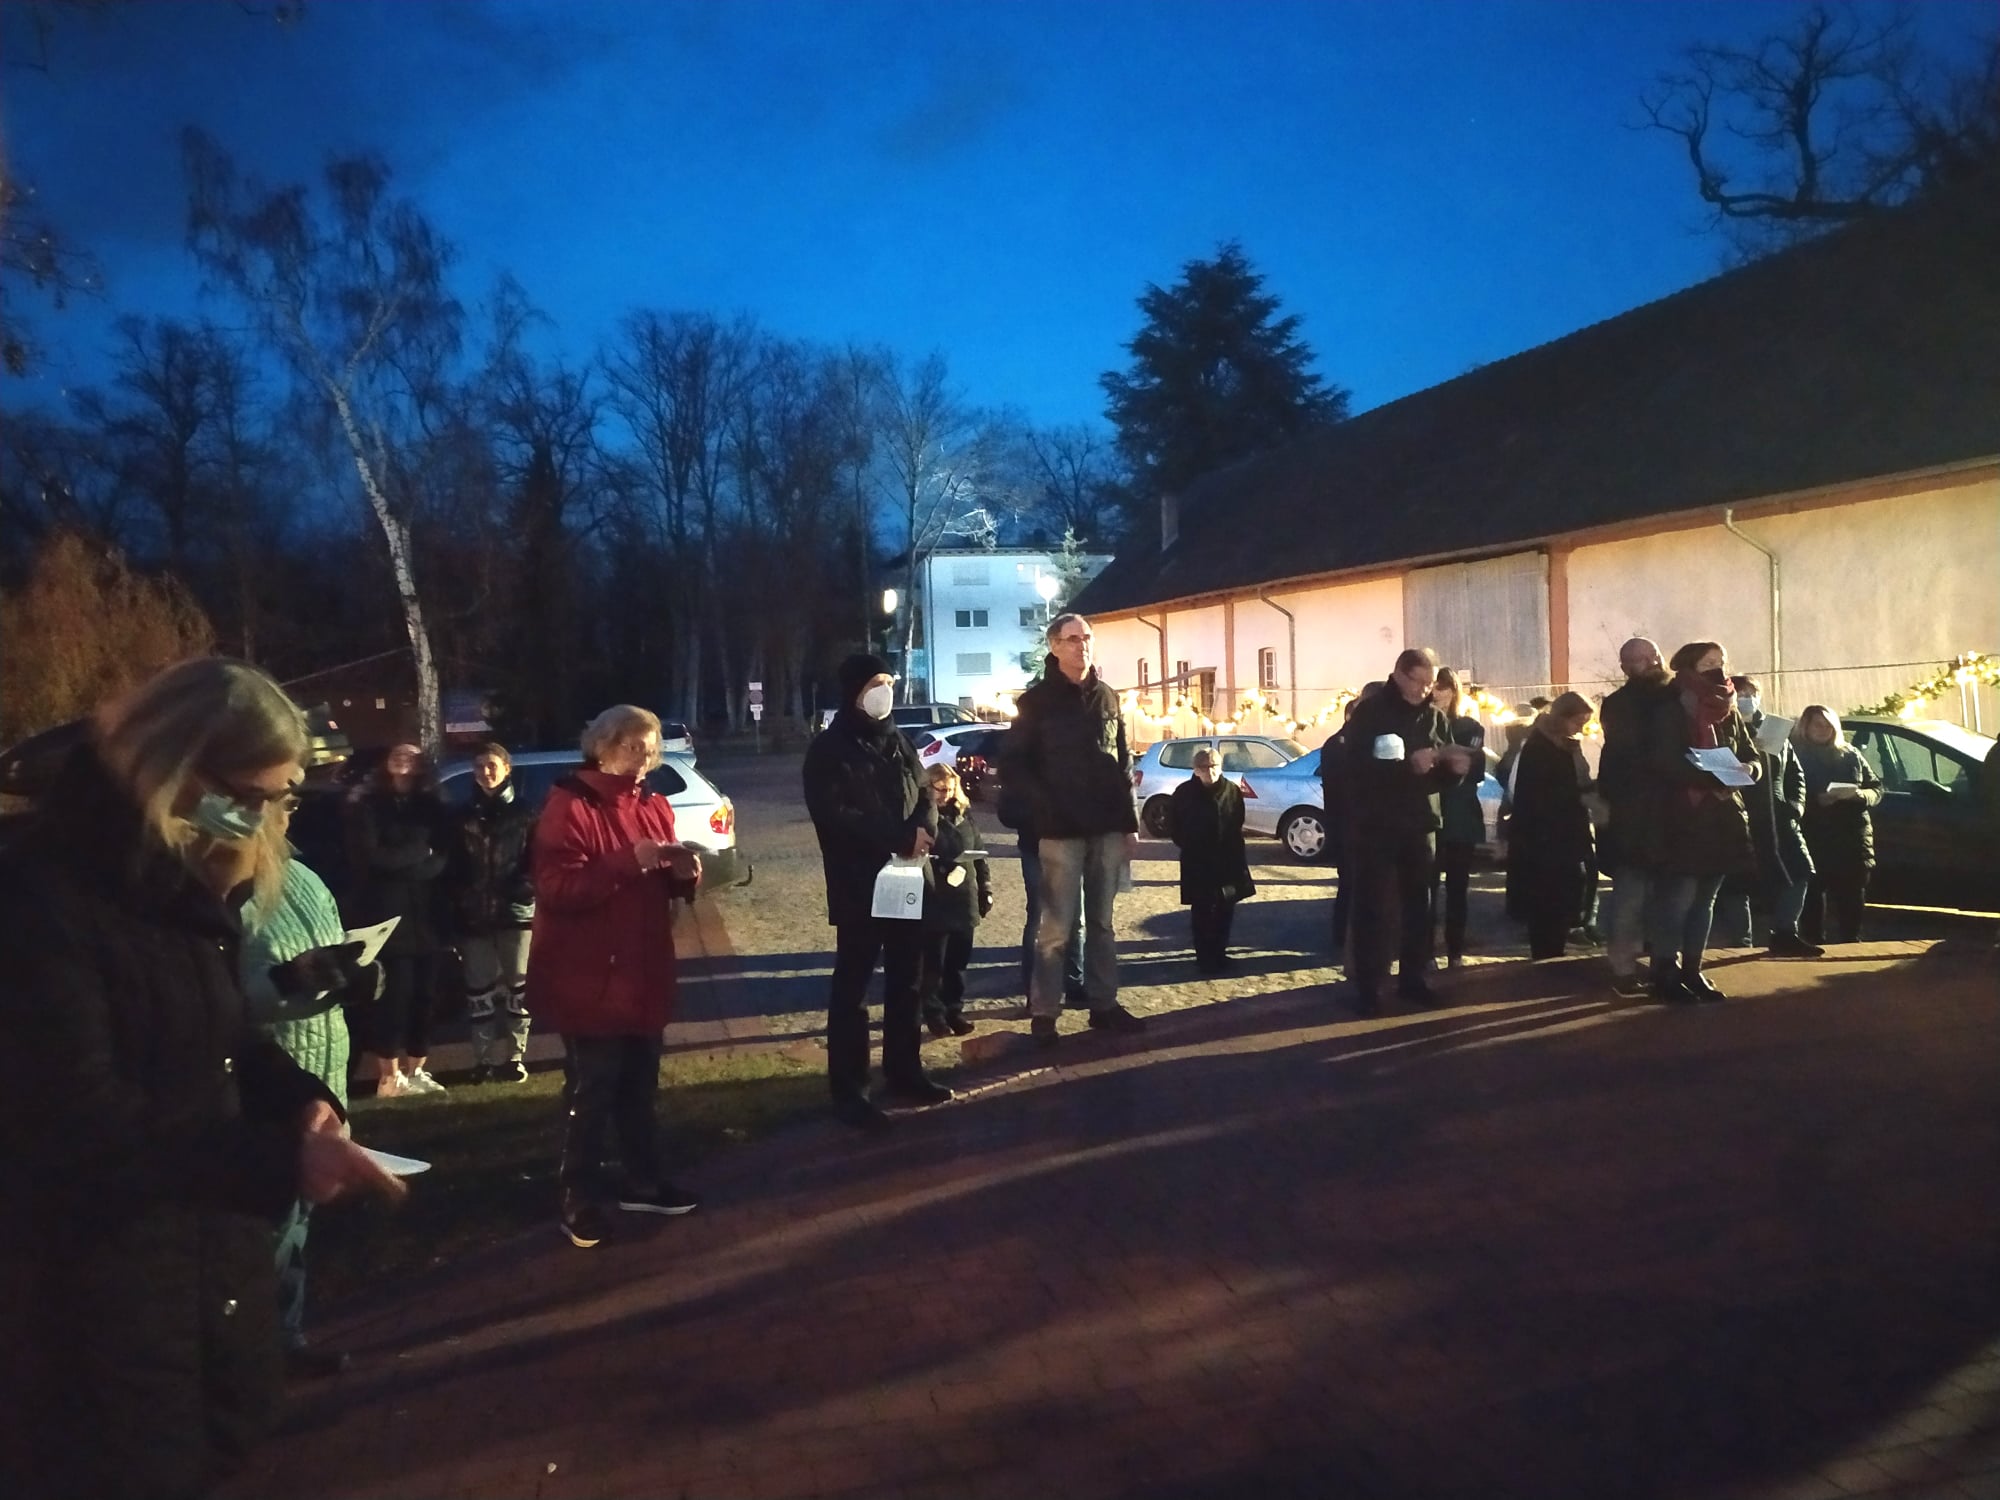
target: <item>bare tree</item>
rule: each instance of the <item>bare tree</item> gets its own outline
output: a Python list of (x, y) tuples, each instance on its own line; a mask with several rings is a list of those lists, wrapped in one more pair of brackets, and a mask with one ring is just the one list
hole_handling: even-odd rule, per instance
[(1115, 530), (1118, 459), (1109, 433), (1092, 424), (1078, 423), (1044, 429), (1027, 428), (1024, 438), (1031, 490), (1028, 514), (1052, 535), (1072, 534), (1084, 543), (1101, 543)]
[(443, 282), (452, 251), (413, 204), (388, 197), (390, 170), (380, 158), (366, 155), (332, 160), (325, 171), (325, 210), (317, 210), (303, 185), (271, 189), (239, 179), (228, 156), (208, 137), (193, 129), (183, 138), (191, 183), (189, 245), (216, 283), (236, 296), (270, 345), (332, 413), (386, 546), (417, 679), (420, 738), (433, 754), (441, 748), (443, 736), (438, 675), (412, 556), (406, 484), (398, 484), (398, 455), (457, 347), (462, 313)]
[(1912, 13), (1903, 7), (1875, 13), (1842, 3), (1811, 5), (1786, 27), (1745, 47), (1703, 42), (1686, 49), (1682, 67), (1662, 74), (1641, 99), (1646, 125), (1679, 138), (1693, 169), (1698, 194), (1744, 255), (1760, 253), (1893, 206), (1937, 182), (1961, 178), (2000, 157), (2000, 46), (1988, 43), (1982, 64), (1968, 73), (1925, 62), (1916, 48)]

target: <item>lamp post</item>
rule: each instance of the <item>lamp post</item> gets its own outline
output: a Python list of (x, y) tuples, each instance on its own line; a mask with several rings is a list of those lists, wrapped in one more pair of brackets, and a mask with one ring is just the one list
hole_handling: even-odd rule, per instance
[(894, 587), (883, 589), (880, 602), (882, 614), (888, 617), (888, 624), (885, 630), (884, 653), (893, 669), (895, 664), (894, 645), (899, 594)]

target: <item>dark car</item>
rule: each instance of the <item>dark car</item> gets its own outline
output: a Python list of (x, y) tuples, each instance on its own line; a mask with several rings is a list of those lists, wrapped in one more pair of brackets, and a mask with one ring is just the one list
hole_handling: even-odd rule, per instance
[(1873, 815), (1877, 867), (1869, 892), (1872, 899), (2000, 910), (2000, 843), (1983, 802), (1981, 780), (1995, 740), (1945, 721), (1912, 721), (1859, 717), (1843, 722), (1848, 738), (1882, 781), (1882, 795)]
[(997, 798), (1000, 779), (999, 766), (1002, 746), (1008, 731), (1005, 726), (998, 726), (960, 738), (954, 764), (969, 799), (976, 800)]

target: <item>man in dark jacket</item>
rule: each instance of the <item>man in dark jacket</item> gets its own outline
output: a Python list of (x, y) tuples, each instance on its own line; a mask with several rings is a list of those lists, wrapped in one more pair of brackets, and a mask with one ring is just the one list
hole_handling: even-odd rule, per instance
[(828, 1068), (835, 1109), (841, 1119), (860, 1128), (878, 1128), (887, 1118), (868, 1096), (868, 1023), (865, 996), (879, 956), (884, 970), (883, 1068), (887, 1098), (928, 1105), (949, 1100), (953, 1091), (927, 1077), (920, 1060), (919, 973), (924, 940), (919, 921), (873, 916), (873, 897), (878, 875), (893, 856), (913, 858), (929, 855), (938, 818), (915, 751), (890, 718), (894, 680), (879, 657), (856, 653), (841, 664), (838, 677), (842, 706), (807, 750), (803, 770), (804, 794), (822, 852), (830, 923), (837, 932), (828, 1014)]
[(1428, 650), (1403, 650), (1383, 689), (1358, 702), (1346, 727), (1345, 768), (1349, 818), (1341, 873), (1356, 885), (1352, 914), (1357, 1008), (1364, 1014), (1379, 1013), (1381, 981), (1388, 971), (1391, 942), (1399, 936), (1398, 994), (1426, 1006), (1435, 1002), (1424, 976), (1431, 968), (1432, 942), (1429, 899), (1435, 860), (1435, 835), (1441, 824), (1439, 795), (1463, 775), (1471, 763), (1469, 751), (1452, 743), (1449, 724), (1430, 699), (1436, 664)]
[(1614, 991), (1626, 999), (1645, 995), (1649, 984), (1638, 968), (1647, 909), (1653, 885), (1653, 872), (1635, 835), (1644, 822), (1645, 804), (1654, 791), (1645, 769), (1644, 725), (1650, 708), (1672, 694), (1659, 646), (1648, 638), (1632, 638), (1620, 648), (1620, 664), (1626, 683), (1605, 697), (1598, 712), (1603, 738), (1597, 790), (1608, 808), (1608, 818), (1598, 848), (1599, 866), (1614, 878), (1606, 951), (1612, 970)]
[(1063, 995), (1061, 958), (1080, 905), (1085, 923), (1084, 975), (1092, 1027), (1122, 1032), (1142, 1031), (1145, 1022), (1119, 1005), (1113, 906), (1137, 841), (1131, 791), (1131, 758), (1117, 694), (1101, 680), (1092, 663), (1092, 631), (1084, 617), (1068, 612), (1051, 621), (1046, 635), (1051, 649), (1041, 678), (1020, 696), (1016, 720), (1004, 743), (1004, 782), (1022, 789), (1039, 842), (1041, 915), (1030, 994), (1031, 1032), (1040, 1045), (1054, 1045)]
[(1718, 947), (1748, 947), (1753, 940), (1752, 893), (1759, 892), (1771, 903), (1770, 957), (1821, 958), (1825, 949), (1800, 937), (1799, 926), (1814, 868), (1802, 829), (1806, 792), (1803, 769), (1785, 736), (1766, 733), (1759, 683), (1740, 673), (1731, 679), (1737, 707), (1755, 742), (1764, 769), (1757, 782), (1742, 792), (1756, 854), (1755, 877), (1731, 876), (1726, 879), (1715, 910), (1714, 941)]
[(1338, 886), (1331, 913), (1332, 952), (1344, 961), (1347, 950), (1351, 908), (1351, 882), (1345, 857), (1348, 817), (1345, 769), (1348, 726), (1359, 703), (1380, 690), (1384, 684), (1372, 681), (1364, 685), (1357, 696), (1344, 705), (1342, 726), (1323, 743), (1319, 769), (1331, 864), (1335, 867)]

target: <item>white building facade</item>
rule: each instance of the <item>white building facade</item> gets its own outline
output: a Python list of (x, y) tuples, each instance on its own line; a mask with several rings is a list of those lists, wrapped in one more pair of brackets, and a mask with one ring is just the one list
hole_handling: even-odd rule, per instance
[(923, 562), (917, 581), (931, 700), (975, 710), (994, 709), (1011, 703), (1040, 670), (1052, 593), (1059, 608), (1063, 594), (1073, 594), (1111, 560), (1107, 554), (1084, 554), (1069, 559), (1048, 549), (938, 549)]

